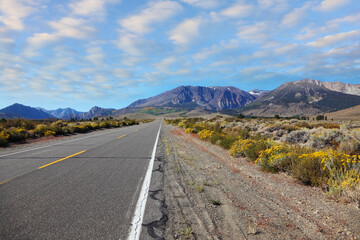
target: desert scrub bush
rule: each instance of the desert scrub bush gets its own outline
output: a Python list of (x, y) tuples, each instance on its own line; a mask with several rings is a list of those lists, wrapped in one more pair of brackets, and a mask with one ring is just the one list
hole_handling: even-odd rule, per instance
[(352, 139), (348, 141), (344, 141), (340, 142), (340, 143), (337, 149), (340, 152), (352, 155), (360, 155), (360, 142), (353, 139)]
[(95, 130), (100, 128), (100, 124), (97, 122), (93, 122), (89, 125), (91, 125), (91, 128)]
[(263, 140), (258, 140), (246, 139), (244, 140), (239, 140), (234, 142), (230, 149), (230, 155), (236, 157), (245, 157), (249, 160), (251, 161), (255, 161), (259, 156), (260, 152), (270, 147), (271, 147), (271, 141)]
[(49, 131), (55, 132), (56, 133), (52, 135), (63, 135), (64, 133), (64, 127), (57, 125), (50, 125), (49, 130), (48, 129), (45, 133), (46, 136), (46, 132)]
[(316, 149), (321, 149), (326, 147), (330, 147), (337, 148), (340, 143), (340, 142), (349, 140), (349, 135), (345, 134), (340, 130), (336, 129), (323, 129), (320, 134), (312, 134), (307, 144), (308, 145)]
[(101, 122), (100, 122), (99, 126), (101, 127), (99, 128), (109, 128), (110, 126), (109, 122), (105, 121)]
[(208, 125), (204, 123), (196, 123), (193, 128), (194, 133), (197, 133), (205, 129), (208, 129)]
[(311, 155), (307, 156), (303, 155), (299, 157), (299, 160), (297, 164), (295, 164), (291, 171), (294, 177), (301, 181), (303, 184), (307, 185), (316, 186), (320, 186), (325, 183), (325, 176), (324, 176), (321, 164), (321, 160), (318, 156)]
[(322, 127), (326, 129), (340, 129), (340, 125), (339, 124), (331, 123), (323, 122), (321, 123), (317, 123), (312, 126), (315, 128), (317, 128)]
[(214, 132), (210, 130), (204, 129), (205, 130), (201, 130), (198, 134), (200, 138), (204, 140), (207, 139), (211, 139), (212, 135), (214, 134)]
[(330, 177), (327, 183), (330, 195), (331, 194), (337, 196), (347, 195), (351, 195), (350, 191), (351, 192), (356, 191), (360, 191), (360, 173), (354, 169), (350, 169), (349, 171), (339, 170), (334, 175)]
[(50, 129), (49, 128), (47, 125), (43, 124), (40, 124), (36, 126), (34, 130), (35, 134), (38, 136), (44, 136), (45, 132)]
[(3, 131), (1, 131), (0, 134), (0, 147), (3, 147), (7, 145), (8, 143), (8, 142), (4, 135), (3, 136)]
[(17, 119), (2, 119), (0, 123), (0, 126), (7, 129), (14, 127), (15, 128), (20, 128), (28, 130), (34, 129), (36, 125), (36, 122), (32, 120), (21, 119), (19, 118)]
[(13, 128), (4, 130), (6, 133), (8, 143), (9, 142), (16, 142), (25, 140), (27, 136), (27, 130), (20, 128)]
[(241, 139), (246, 139), (250, 138), (250, 134), (251, 130), (250, 127), (247, 126), (243, 128), (238, 128), (234, 130), (234, 133)]
[(296, 126), (292, 125), (288, 124), (290, 125), (283, 125), (281, 128), (289, 133), (292, 133), (290, 132), (298, 130), (300, 129)]
[(215, 133), (211, 135), (210, 142), (213, 144), (215, 144), (225, 149), (230, 149), (234, 142), (238, 140), (239, 139), (236, 135), (220, 133)]
[(181, 121), (176, 125), (181, 128), (185, 128), (189, 127), (186, 122), (187, 121), (183, 120)]
[(44, 135), (45, 137), (52, 136), (56, 135), (56, 132), (55, 131), (47, 130)]
[(311, 129), (315, 127), (311, 124), (307, 122), (297, 122), (299, 123), (295, 123), (294, 125), (299, 128), (304, 128)]
[(185, 133), (193, 133), (194, 129), (193, 131), (193, 128), (186, 128), (185, 131)]
[(282, 140), (283, 141), (287, 142), (291, 144), (302, 144), (307, 142), (310, 138), (310, 134), (308, 130), (296, 130), (298, 131), (293, 131), (283, 137)]
[(288, 171), (291, 169), (292, 161), (294, 156), (293, 155), (292, 148), (284, 144), (280, 145), (275, 145), (273, 146), (264, 150), (260, 151), (259, 156), (256, 160), (255, 162), (258, 166), (259, 164), (263, 170), (273, 172), (284, 171)]

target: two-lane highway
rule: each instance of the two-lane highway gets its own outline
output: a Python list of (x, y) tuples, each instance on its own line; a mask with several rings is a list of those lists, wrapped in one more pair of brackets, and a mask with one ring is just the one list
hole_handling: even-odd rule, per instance
[(144, 177), (154, 146), (160, 123), (159, 120), (151, 123), (123, 128), (107, 130), (89, 135), (82, 135), (77, 138), (52, 145), (10, 153), (0, 154), (0, 239), (126, 239)]

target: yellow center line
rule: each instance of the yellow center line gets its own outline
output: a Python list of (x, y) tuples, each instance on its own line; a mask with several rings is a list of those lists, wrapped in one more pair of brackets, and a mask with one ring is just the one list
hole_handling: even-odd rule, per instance
[(85, 152), (87, 150), (82, 150), (84, 151), (79, 152), (63, 158), (50, 163), (42, 166), (40, 167), (37, 168), (40, 169), (41, 169), (51, 165), (59, 162), (70, 158)]
[(121, 135), (123, 136), (118, 137), (119, 139), (125, 137), (127, 135)]

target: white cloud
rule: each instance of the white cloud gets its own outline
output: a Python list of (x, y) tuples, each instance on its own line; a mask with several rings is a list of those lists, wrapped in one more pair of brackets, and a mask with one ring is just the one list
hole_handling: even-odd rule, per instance
[(172, 73), (172, 74), (177, 75), (184, 75), (189, 74), (193, 71), (190, 69), (186, 68), (183, 68), (179, 69)]
[(338, 57), (346, 57), (347, 60), (350, 60), (351, 58), (358, 59), (358, 57), (360, 53), (360, 44), (350, 44), (352, 45), (337, 47), (339, 48), (333, 48), (325, 52), (324, 53), (325, 56)]
[(245, 25), (241, 27), (240, 28), (238, 34), (237, 32), (237, 36), (241, 39), (248, 41), (255, 42), (261, 42), (265, 41), (268, 37), (269, 36), (268, 32), (271, 28), (270, 23), (264, 22), (258, 22), (252, 25)]
[(240, 3), (237, 3), (221, 11), (221, 14), (228, 17), (238, 18), (243, 17), (249, 16), (253, 11), (254, 10), (254, 6)]
[(2, 84), (6, 87), (1, 87), (5, 89), (5, 93), (7, 91), (11, 92), (15, 92), (15, 93), (23, 90), (24, 84), (22, 80), (25, 72), (23, 70), (20, 66), (14, 66), (10, 67), (6, 67), (1, 69), (0, 78), (0, 84)]
[(169, 73), (170, 71), (170, 69), (169, 69), (174, 62), (176, 61), (175, 57), (171, 56), (172, 57), (168, 57), (157, 63), (153, 64), (158, 70), (165, 73)]
[(1, 0), (0, 3), (0, 11), (2, 12), (2, 16), (0, 16), (0, 22), (1, 22), (8, 28), (12, 30), (23, 30), (24, 28), (23, 19), (25, 18), (36, 11), (36, 7), (35, 9), (36, 4), (31, 0)]
[(105, 4), (108, 3), (116, 3), (122, 1), (120, 0), (80, 0), (80, 1), (68, 4), (71, 10), (72, 8), (72, 12), (77, 15), (83, 16), (100, 15), (104, 15), (105, 13)]
[(331, 11), (343, 6), (349, 3), (351, 1), (349, 0), (323, 0), (320, 4), (320, 5), (315, 8), (316, 10), (325, 11)]
[(279, 54), (283, 54), (290, 53), (288, 52), (295, 50), (298, 46), (299, 48), (299, 45), (295, 43), (291, 44), (289, 44), (278, 48), (274, 50), (275, 53)]
[(360, 22), (360, 12), (359, 14), (349, 15), (342, 18), (338, 18), (331, 20), (327, 21), (323, 26), (318, 27), (314, 27), (315, 24), (313, 23), (303, 29), (302, 32), (306, 32), (302, 35), (298, 35), (297, 39), (302, 40), (306, 40), (317, 36), (320, 34), (329, 33), (337, 31), (340, 27), (341, 24), (346, 23), (351, 23), (349, 24), (355, 23), (355, 24)]
[(143, 54), (142, 50), (141, 52), (141, 47), (144, 46), (145, 40), (134, 34), (128, 33), (123, 33), (125, 34), (121, 34), (117, 42), (117, 47), (122, 50), (126, 53), (133, 56), (142, 56)]
[(253, 53), (252, 57), (257, 58), (264, 58), (269, 56), (270, 54), (268, 51), (260, 50), (258, 51), (257, 51), (254, 53)]
[(31, 57), (39, 55), (38, 50), (47, 45), (58, 41), (61, 39), (59, 35), (46, 33), (35, 33), (33, 36), (28, 38), (27, 41), (27, 46), (24, 51), (24, 55), (27, 57)]
[(348, 32), (340, 33), (333, 35), (329, 35), (322, 38), (320, 38), (314, 41), (307, 44), (309, 46), (317, 47), (320, 48), (325, 47), (349, 40), (353, 40), (357, 37), (360, 36), (360, 30), (354, 30)]
[(203, 21), (201, 18), (194, 18), (190, 19), (187, 19), (182, 22), (176, 27), (171, 32), (169, 39), (173, 41), (175, 44), (184, 45), (190, 44), (199, 34), (199, 28)]
[(220, 5), (220, 1), (218, 0), (181, 0), (182, 2), (198, 7), (209, 9), (214, 8)]
[(86, 50), (87, 54), (87, 56), (85, 56), (85, 59), (90, 62), (96, 65), (103, 65), (105, 61), (104, 62), (105, 57), (101, 47), (91, 47)]
[(103, 13), (105, 9), (104, 8), (105, 0), (82, 0), (77, 2), (69, 4), (69, 6), (72, 10), (74, 14), (85, 16), (96, 14)]
[(88, 37), (95, 32), (95, 28), (88, 26), (85, 25), (86, 21), (84, 19), (78, 18), (65, 17), (57, 21), (53, 21), (48, 24), (56, 30), (57, 30), (55, 34), (61, 37), (67, 37), (77, 39), (83, 39)]
[(163, 22), (175, 15), (183, 9), (180, 4), (176, 2), (172, 1), (159, 1), (157, 2), (150, 2), (148, 8), (144, 9), (139, 14), (131, 16), (125, 19), (119, 21), (119, 22), (123, 29), (133, 33), (140, 34), (144, 34), (152, 31), (152, 24), (156, 23)]
[(112, 74), (117, 78), (124, 79), (128, 79), (132, 77), (133, 75), (133, 73), (129, 70), (121, 68), (114, 68), (116, 69), (112, 69)]
[(49, 43), (55, 42), (59, 40), (60, 38), (60, 36), (55, 34), (43, 33), (35, 33), (33, 36), (28, 38), (27, 40), (30, 45), (40, 47), (47, 45)]
[(15, 42), (14, 39), (4, 36), (6, 37), (0, 37), (0, 48), (2, 51), (6, 51), (15, 46)]
[(285, 15), (282, 20), (281, 23), (283, 26), (290, 27), (294, 26), (298, 24), (303, 20), (306, 15), (306, 11), (310, 6), (308, 1), (307, 3), (305, 3), (303, 7), (299, 8), (296, 8), (291, 12)]
[(268, 11), (281, 12), (285, 11), (289, 7), (288, 2), (287, 0), (257, 0), (258, 4), (258, 6), (262, 9), (264, 9)]
[(300, 35), (297, 36), (297, 39), (301, 40), (305, 40), (313, 38), (317, 36), (322, 33), (331, 31), (335, 29), (334, 26), (335, 25), (329, 25), (325, 24), (324, 26), (318, 27), (313, 27), (313, 24), (311, 24), (311, 25), (304, 28), (301, 32), (305, 32), (304, 34)]
[(239, 41), (232, 39), (234, 40), (230, 40), (228, 43), (222, 42), (219, 43), (221, 44), (215, 44), (209, 47), (205, 48), (202, 49), (193, 55), (193, 59), (198, 62), (206, 59), (209, 58), (214, 55), (219, 54), (226, 51), (233, 51), (239, 48), (240, 46), (238, 42)]
[(331, 20), (327, 23), (330, 25), (337, 25), (343, 23), (359, 23), (360, 21), (360, 13), (352, 15), (350, 15), (346, 16), (342, 18), (339, 18)]
[(32, 57), (38, 55), (38, 50), (43, 47), (49, 44), (59, 41), (63, 38), (85, 39), (91, 36), (95, 32), (95, 28), (85, 25), (86, 21), (82, 19), (76, 18), (64, 17), (58, 21), (53, 21), (49, 22), (50, 26), (55, 29), (55, 33), (36, 33), (31, 37), (27, 38), (27, 46), (24, 51), (25, 56)]

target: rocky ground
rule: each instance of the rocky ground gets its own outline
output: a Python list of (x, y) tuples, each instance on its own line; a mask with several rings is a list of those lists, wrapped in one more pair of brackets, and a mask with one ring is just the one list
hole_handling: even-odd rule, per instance
[(261, 172), (259, 167), (242, 159), (237, 159), (230, 157), (228, 151), (200, 140), (197, 135), (184, 133), (184, 130), (168, 125), (164, 125), (158, 149), (158, 156), (164, 160), (164, 186), (165, 204), (163, 210), (167, 216), (164, 235), (164, 239), (360, 239), (360, 206), (356, 203), (347, 203), (336, 201), (320, 189), (301, 185), (292, 178), (284, 174), (274, 174)]

